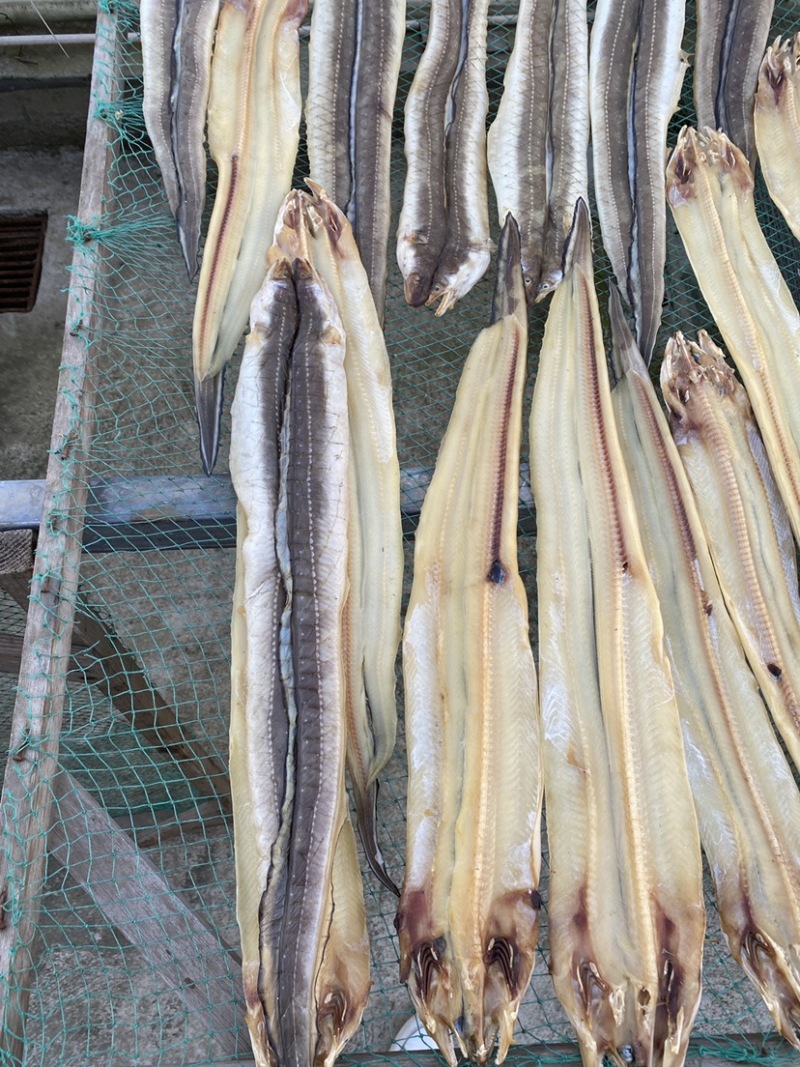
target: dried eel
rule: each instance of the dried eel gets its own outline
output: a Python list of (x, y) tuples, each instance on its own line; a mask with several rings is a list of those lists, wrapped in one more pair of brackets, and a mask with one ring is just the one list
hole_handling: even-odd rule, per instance
[(390, 177), (392, 119), (405, 31), (405, 0), (382, 0), (367, 5), (366, 0), (349, 0), (344, 4), (330, 0), (317, 0), (313, 8), (309, 64), (309, 89), (306, 102), (306, 122), (311, 175), (348, 216), (366, 270), (379, 318), (383, 319), (387, 272), (386, 254), (391, 216)]
[(516, 547), (519, 458), (527, 328), (517, 226), (509, 215), (500, 241), (493, 324), (480, 333), (466, 362), (452, 414), (423, 507), (416, 538), (414, 577), (403, 642), (409, 772), (407, 870), (397, 917), (402, 973), (421, 1018), (449, 1063), (454, 1066), (453, 1033), (463, 1054), (483, 1064), (497, 1042), (497, 1063), (503, 1061), (512, 1037), (514, 1022), (533, 967), (539, 903), (541, 785), (536, 714), (536, 675), (529, 642), (527, 602), (517, 568)]
[(541, 278), (537, 287), (537, 300), (547, 296), (561, 282), (564, 250), (578, 199), (588, 200), (589, 93), (588, 68), (588, 46), (589, 38), (585, 0), (556, 0), (550, 45), (551, 80), (549, 116), (548, 187), (548, 216)]
[(254, 329), (249, 336), (233, 410), (232, 474), (239, 501), (237, 573), (233, 618), (231, 764), (237, 855), (237, 913), (241, 927), (247, 1014), (254, 1054), (258, 1064), (329, 1065), (360, 1019), (368, 990), (368, 950), (360, 878), (354, 884), (352, 830), (348, 834), (344, 771), (345, 726), (342, 702), (341, 619), (346, 587), (348, 421), (343, 362), (343, 330), (330, 294), (307, 261), (276, 257), (253, 307)]
[(142, 47), (143, 98), (143, 117), (162, 176), (162, 180), (171, 212), (176, 216), (180, 196), (172, 146), (170, 98), (172, 89), (171, 71), (175, 33), (178, 19), (178, 8), (174, 0), (140, 0), (140, 28)]
[(352, 81), (357, 49), (357, 24), (359, 0), (315, 0), (312, 8), (309, 56), (308, 90), (305, 102), (305, 117), (308, 158), (311, 177), (323, 186), (337, 206), (344, 210), (351, 196), (353, 184), (350, 131)]
[(595, 188), (602, 238), (620, 288), (634, 312), (638, 345), (647, 363), (652, 355), (661, 318), (664, 290), (664, 267), (666, 255), (666, 214), (663, 195), (663, 166), (668, 123), (678, 104), (686, 63), (681, 47), (686, 0), (603, 0), (598, 1), (590, 44), (590, 101)]
[(669, 345), (662, 371), (662, 390), (671, 413), (671, 427), (695, 497), (726, 602), (770, 710), (796, 766), (800, 767), (800, 606), (794, 541), (746, 394), (727, 365), (721, 352), (702, 331), (697, 345), (688, 345), (680, 338)]
[(206, 159), (204, 133), (209, 92), (212, 46), (221, 0), (142, 0), (140, 11), (144, 92), (143, 109), (146, 127), (154, 148), (171, 211), (176, 218), (178, 236), (189, 277), (193, 278), (197, 271), (198, 250), (206, 187)]
[(290, 804), (293, 790), (287, 759), (295, 717), (295, 705), (286, 703), (280, 661), (288, 646), (284, 635), (278, 641), (287, 595), (278, 560), (275, 527), (279, 490), (278, 434), (289, 360), (298, 320), (297, 300), (290, 264), (285, 259), (273, 265), (253, 305), (253, 329), (249, 335), (232, 412), (231, 475), (237, 496), (237, 556), (232, 623), (230, 772), (233, 800), (238, 922), (240, 927), (246, 1018), (258, 1067), (269, 1063), (267, 1019), (276, 1017), (274, 990), (265, 990), (269, 1003), (263, 1003), (260, 979), (262, 954), (259, 914), (264, 891), (275, 875), (271, 859), (287, 790)]
[(778, 38), (767, 51), (760, 69), (754, 111), (754, 135), (762, 172), (769, 192), (795, 236), (800, 240), (800, 101), (797, 94), (800, 89), (800, 34), (783, 42)]
[(208, 117), (209, 148), (218, 168), (218, 187), (202, 260), (193, 326), (193, 358), (201, 456), (205, 473), (212, 471), (218, 454), (224, 371), (247, 325), (250, 303), (263, 280), (277, 212), (290, 184), (298, 144), (301, 109), (298, 30), (306, 11), (306, 0), (224, 0), (219, 20), (212, 64)]
[(444, 180), (445, 164), (445, 146), (444, 131), (452, 83), (457, 71), (461, 52), (463, 7), (466, 0), (431, 0), (428, 38), (406, 101), (404, 131), (407, 170), (397, 236), (397, 262), (403, 276), (406, 302), (415, 307), (423, 305), (428, 299), (439, 259), (444, 247), (447, 231), (447, 217)]
[(443, 315), (484, 276), (491, 258), (488, 210), (488, 171), (486, 155), (486, 119), (489, 103), (486, 81), (486, 52), (489, 0), (464, 0), (462, 57), (451, 90), (452, 116), (448, 116), (445, 128), (446, 153), (444, 178), (446, 191), (447, 233), (426, 303), (431, 306), (438, 301), (437, 315)]
[(403, 275), (406, 300), (413, 306), (440, 303), (435, 314), (442, 315), (475, 285), (487, 270), (490, 259), (485, 122), (489, 106), (485, 69), (489, 0), (432, 0), (429, 36), (406, 103), (405, 142), (407, 173), (398, 232), (397, 261)]
[(347, 382), (350, 435), (350, 516), (348, 538), (348, 591), (344, 621), (346, 649), (346, 715), (348, 723), (348, 765), (359, 817), (359, 825), (366, 856), (374, 872), (388, 888), (397, 891), (387, 872), (378, 841), (376, 810), (379, 775), (393, 753), (396, 733), (395, 663), (399, 641), (403, 564), (399, 463), (397, 457), (389, 359), (367, 278), (347, 219), (316, 183), (309, 181), (313, 197), (298, 191), (288, 196), (276, 227), (276, 244), (289, 256), (305, 255), (310, 259), (329, 288), (338, 307), (347, 339), (344, 363)]
[(557, 994), (577, 1031), (584, 1064), (599, 1066), (605, 1054), (616, 1064), (682, 1064), (699, 1000), (704, 921), (699, 843), (658, 603), (649, 574), (613, 417), (593, 278), (589, 212), (581, 202), (571, 238), (566, 278), (554, 295), (547, 322), (531, 413), (531, 472), (537, 512), (537, 580), (539, 592), (541, 715), (551, 874), (548, 906), (552, 972)]
[[(773, 733), (768, 714), (723, 597), (689, 483), (646, 368), (625, 324), (619, 299), (612, 290), (613, 363), (618, 380), (611, 397), (645, 548), (659, 599), (682, 725), (688, 769), (703, 845), (713, 875), (720, 918), (730, 949), (763, 997), (780, 1031), (797, 1047), (800, 1018), (800, 797), (790, 768)], [(691, 363), (690, 349), (680, 336), (669, 343), (666, 363), (674, 376), (678, 364)], [(680, 388), (694, 389), (682, 371)]]
[(722, 129), (747, 158), (751, 167), (755, 167), (756, 151), (753, 123), (754, 98), (761, 61), (767, 42), (775, 0), (735, 0), (730, 9), (724, 42), (716, 104), (716, 127)]
[(697, 15), (698, 23), (696, 56), (693, 75), (694, 100), (699, 128), (722, 129), (747, 157), (751, 166), (755, 166), (756, 148), (753, 130), (753, 102), (761, 60), (767, 41), (775, 0), (698, 0)]
[(698, 128), (717, 128), (717, 94), (720, 83), (720, 75), (729, 13), (735, 6), (736, 0), (697, 0), (696, 6), (697, 28), (695, 56), (692, 67), (693, 94)]
[(800, 538), (800, 398), (796, 386), (800, 362), (800, 315), (759, 226), (754, 207), (752, 174), (742, 153), (723, 134), (684, 128), (667, 167), (667, 192), (669, 203), (699, 285), (746, 387), (782, 497), (796, 536)]
[(542, 269), (547, 213), (547, 167), (549, 112), (540, 102), (550, 99), (550, 64), (549, 47), (554, 0), (521, 0), (513, 48), (504, 76), (504, 87), (496, 118), (488, 131), (487, 142), (488, 164), (496, 196), (501, 225), (509, 212), (516, 218), (520, 229), (522, 270), (528, 302), (535, 300)]

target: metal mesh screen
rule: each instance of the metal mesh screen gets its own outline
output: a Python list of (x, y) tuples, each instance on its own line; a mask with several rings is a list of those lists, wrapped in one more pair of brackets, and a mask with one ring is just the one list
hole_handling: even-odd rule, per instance
[[(227, 374), (222, 453), (213, 479), (200, 476), (191, 372), (191, 325), (196, 287), (188, 282), (143, 120), (136, 5), (123, 0), (110, 13), (116, 37), (97, 41), (106, 81), (92, 105), (106, 124), (115, 148), (104, 210), (90, 226), (74, 223), (66, 237), (92, 251), (99, 263), (98, 320), (84, 338), (97, 384), (89, 472), (93, 501), (78, 589), (78, 643), (61, 669), (69, 672), (57, 777), (49, 784), (58, 808), (33, 949), (36, 964), (24, 1032), (27, 1064), (187, 1064), (250, 1058), (237, 981), (231, 822), (225, 786), (229, 692), (229, 625), (234, 568), (227, 448), (237, 360)], [(385, 332), (393, 367), (394, 399), (406, 504), (418, 499), (446, 426), (465, 356), (490, 310), (492, 272), (444, 318), (406, 306), (391, 244)], [(797, 1054), (744, 1036), (771, 1032), (771, 1021), (757, 994), (727, 953), (709, 886), (705, 990), (692, 1048), (739, 1062), (797, 1063)], [(399, 979), (393, 920), (397, 901), (366, 872), (365, 885), (372, 950), (373, 988), (361, 1028), (348, 1051), (381, 1057), (412, 1008)], [(519, 1019), (518, 1044), (537, 1047), (536, 1062), (553, 1063), (577, 1058), (571, 1030), (547, 976), (547, 925), (545, 908), (536, 970)], [(657, 354), (670, 331), (714, 327), (670, 219), (666, 305)], [(402, 877), (405, 836), (405, 752), (401, 718), (396, 754), (383, 776), (379, 815), (384, 854), (395, 881)], [(402, 109), (427, 33), (427, 5), (411, 3), (395, 118), (393, 151), (394, 233), (404, 178)], [(492, 4), (487, 75), (493, 120), (514, 36), (516, 3)], [(796, 299), (800, 297), (799, 246), (759, 184), (760, 219)], [(528, 492), (521, 511), (520, 566), (529, 591), (535, 637), (534, 519)], [(779, 3), (771, 36), (800, 28), (800, 3)], [(533, 380), (547, 304), (531, 311), (530, 384)], [(669, 141), (693, 115), (689, 73)], [(5, 598), (0, 605), (5, 630), (21, 626), (21, 612)], [(602, 300), (608, 266), (597, 249), (597, 277)], [(685, 49), (693, 50), (694, 4), (689, 5)], [(408, 533), (405, 595), (410, 587), (413, 540)], [(302, 144), (296, 174), (298, 185), (307, 172)], [(20, 677), (20, 692), (34, 691), (33, 678)], [(127, 515), (126, 534), (108, 518)], [(0, 689), (2, 707), (9, 709), (10, 688)], [(126, 852), (118, 832), (139, 849)], [(183, 968), (178, 983), (169, 956)], [(542, 894), (547, 899), (547, 853)]]

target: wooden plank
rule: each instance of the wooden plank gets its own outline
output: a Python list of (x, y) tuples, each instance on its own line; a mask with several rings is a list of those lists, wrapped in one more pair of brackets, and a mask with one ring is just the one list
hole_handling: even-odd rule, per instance
[[(114, 479), (92, 484), (87, 502), (84, 549), (91, 552), (164, 550), (235, 547), (235, 496), (229, 477), (225, 475), (207, 478), (203, 476), (163, 476)], [(0, 526), (11, 529), (38, 528), (41, 512), (41, 482), (0, 482)], [(432, 468), (418, 467), (401, 470), (401, 511), (405, 532), (413, 532), (417, 524), (421, 505), (432, 475)], [(533, 505), (527, 466), (522, 464), (520, 483), (520, 519), (524, 530), (532, 515)]]
[[(12, 718), (10, 747), (0, 800), (0, 915), (0, 1061), (10, 1065), (24, 1059), (25, 1015), (34, 972), (34, 945), (45, 873), (46, 835), (52, 812), (51, 780), (55, 774), (78, 581), (87, 482), (86, 461), (91, 437), (94, 384), (85, 339), (92, 326), (94, 292), (97, 281), (96, 250), (91, 242), (75, 249), (43, 507), (31, 591), (19, 688)], [(101, 215), (111, 155), (108, 127), (95, 116), (96, 106), (117, 94), (108, 58), (95, 49), (78, 218), (87, 225), (95, 224)], [(101, 9), (97, 23), (98, 36), (116, 56), (116, 21)]]
[(240, 964), (200, 917), (191, 911), (174, 892), (158, 869), (74, 777), (61, 770), (52, 781), (56, 815), (47, 839), (51, 857), (66, 868), (70, 878), (84, 889), (110, 924), (141, 952), (148, 964), (184, 998), (187, 1013), (197, 1015), (219, 1044), (222, 1055), (234, 1057), (247, 1049)]

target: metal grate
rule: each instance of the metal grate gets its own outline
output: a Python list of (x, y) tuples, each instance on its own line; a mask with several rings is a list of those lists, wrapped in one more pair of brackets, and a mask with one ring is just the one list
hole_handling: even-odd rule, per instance
[(31, 215), (0, 215), (0, 312), (30, 312), (34, 305), (40, 281), (47, 218), (47, 212)]

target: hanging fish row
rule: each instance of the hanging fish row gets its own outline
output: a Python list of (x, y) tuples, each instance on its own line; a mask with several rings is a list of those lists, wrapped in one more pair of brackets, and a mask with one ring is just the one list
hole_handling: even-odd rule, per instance
[[(667, 198), (711, 311), (744, 379), (757, 419), (710, 338), (669, 342), (661, 376), (672, 436), (646, 371), (660, 324), (666, 242), (663, 162), (667, 128), (683, 79), (683, 3), (598, 2), (590, 43), (584, 6), (522, 1), (515, 44), (487, 153), (503, 224), (491, 321), (469, 355), (417, 532), (414, 580), (403, 642), (409, 772), (407, 867), (398, 914), (401, 972), (424, 1024), (449, 1062), (505, 1057), (532, 968), (537, 933), (542, 787), (548, 802), (550, 971), (587, 1063), (683, 1064), (700, 997), (704, 927), (700, 841), (710, 861), (727, 941), (787, 1038), (800, 1048), (800, 795), (774, 729), (798, 765), (800, 709), (795, 673), (800, 623), (792, 531), (800, 536), (800, 430), (797, 384), (800, 319), (754, 218), (752, 171), (725, 135), (684, 130), (667, 169)], [(298, 36), (305, 3), (222, 3), (212, 60), (207, 136), (221, 177), (203, 258), (195, 323), (195, 370), (204, 464), (210, 471), (219, 445), (222, 372), (251, 316), (233, 415), (231, 469), (239, 503), (231, 735), (239, 915), (248, 1024), (258, 1064), (331, 1064), (361, 1018), (369, 983), (363, 897), (343, 786), (347, 762), (366, 854), (373, 871), (391, 887), (376, 834), (377, 777), (394, 748), (394, 677), (401, 577), (399, 489), (388, 361), (381, 331), (389, 211), (387, 150), (402, 35), (402, 5), (314, 7), (308, 116), (322, 106), (308, 143), (357, 232), (319, 186), (288, 196), (300, 118)], [(429, 39), (406, 106), (407, 179), (397, 245), (408, 302), (450, 308), (486, 271), (490, 258), (486, 196), (485, 2), (432, 3)], [(796, 64), (794, 45), (776, 42), (763, 62), (754, 123), (752, 101), (772, 4), (699, 4), (698, 53), (713, 55), (694, 82), (751, 156), (750, 130), (776, 200), (792, 216), (790, 142)], [(173, 13), (171, 49), (150, 47), (143, 2), (146, 115), (191, 274), (203, 204), (197, 157), (179, 159), (185, 120), (203, 144), (198, 93), (186, 103), (165, 70), (193, 70), (201, 87), (214, 35)], [(553, 292), (530, 419), (531, 469), (538, 524), (539, 704), (515, 539), (528, 302)], [(595, 290), (585, 168), (590, 116), (600, 229), (620, 290), (612, 288), (610, 382)], [(769, 104), (789, 115), (779, 136)], [(361, 107), (369, 83), (381, 106)], [(365, 35), (378, 23), (386, 50)]]

